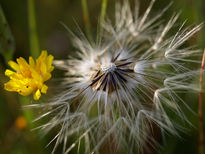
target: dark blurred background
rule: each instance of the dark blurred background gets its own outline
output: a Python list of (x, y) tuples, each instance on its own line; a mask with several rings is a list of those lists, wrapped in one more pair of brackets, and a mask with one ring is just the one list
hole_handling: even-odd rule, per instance
[[(32, 123), (32, 119), (36, 116), (32, 111), (23, 110), (21, 106), (32, 103), (29, 98), (20, 97), (15, 93), (10, 93), (3, 90), (3, 83), (9, 80), (4, 76), (4, 72), (7, 67), (7, 62), (1, 54), (0, 61), (0, 140), (0, 154), (47, 154), (51, 153), (53, 145), (46, 147), (47, 143), (54, 137), (55, 133), (43, 137), (39, 131), (30, 131), (36, 126), (40, 125), (40, 123)], [(85, 25), (83, 19), (81, 0), (35, 0), (35, 8), (37, 27), (37, 33), (39, 40), (40, 50), (45, 49), (54, 55), (55, 59), (64, 59), (67, 55), (72, 54), (72, 45), (67, 32), (60, 22), (62, 22), (69, 27), (73, 31), (77, 30), (76, 22), (84, 32)], [(13, 60), (20, 56), (27, 59), (30, 54), (29, 39), (27, 0), (0, 0), (0, 4), (3, 10), (12, 34), (15, 40), (15, 50)], [(205, 21), (205, 0), (157, 0), (153, 8), (153, 13), (159, 12), (172, 1), (173, 3), (170, 8), (164, 16), (165, 21), (169, 19), (173, 13), (181, 11), (181, 14), (178, 23), (182, 23), (183, 21), (187, 20), (186, 24), (198, 24)], [(181, 138), (168, 135), (166, 137), (166, 141), (159, 150), (161, 152), (152, 152), (158, 154), (193, 154), (197, 153), (198, 135), (197, 129), (198, 125), (197, 115), (190, 113), (187, 114), (189, 120), (193, 123), (193, 127), (188, 126), (189, 130), (185, 132), (181, 132)], [(88, 0), (88, 6), (91, 22), (91, 29), (94, 36), (95, 34), (101, 7), (101, 0)], [(194, 37), (188, 43), (193, 44), (197, 44), (202, 50), (205, 46), (205, 27)], [(196, 113), (198, 104), (197, 99), (197, 94), (191, 96), (187, 94), (184, 98)], [(115, 0), (108, 0), (107, 13), (112, 20), (114, 17)], [(150, 1), (148, 0), (140, 0), (141, 8), (141, 13), (145, 10)], [(134, 0), (130, 0), (130, 4), (134, 4)], [(54, 76), (58, 76), (56, 72), (54, 72)], [(21, 102), (27, 102), (24, 104)]]

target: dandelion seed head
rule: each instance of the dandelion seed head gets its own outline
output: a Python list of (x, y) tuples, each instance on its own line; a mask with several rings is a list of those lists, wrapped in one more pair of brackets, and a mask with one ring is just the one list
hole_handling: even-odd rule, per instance
[[(111, 151), (116, 149), (121, 150), (121, 148), (125, 149), (128, 153), (134, 153), (136, 150), (142, 153), (144, 148), (149, 147), (154, 147), (157, 143), (152, 135), (154, 126), (164, 132), (168, 132), (177, 136), (177, 127), (167, 113), (166, 108), (171, 112), (178, 115), (182, 120), (189, 122), (180, 107), (183, 106), (189, 108), (184, 100), (178, 95), (187, 91), (197, 91), (196, 86), (190, 85), (189, 82), (199, 71), (189, 68), (190, 64), (199, 62), (192, 58), (202, 54), (201, 50), (190, 47), (184, 48), (184, 43), (192, 36), (199, 31), (202, 25), (184, 28), (184, 23), (174, 35), (170, 35), (169, 32), (175, 24), (178, 18), (179, 14), (174, 14), (167, 23), (163, 24), (161, 21), (162, 16), (169, 6), (154, 16), (150, 15), (155, 1), (152, 0), (144, 14), (139, 15), (139, 7), (138, 3), (132, 11), (128, 1), (125, 1), (121, 4), (117, 2), (115, 13), (115, 23), (105, 22), (103, 27), (102, 42), (89, 42), (84, 35), (79, 37), (72, 33), (74, 46), (76, 47), (76, 55), (65, 60), (56, 60), (54, 63), (58, 68), (66, 71), (61, 88), (61, 92), (44, 105), (39, 107), (50, 109), (36, 120), (38, 120), (50, 115), (54, 115), (47, 124), (41, 127), (46, 133), (60, 125), (59, 134), (51, 141), (57, 141), (53, 150), (54, 153), (59, 144), (63, 143), (63, 153), (67, 153), (82, 142), (85, 141), (85, 153), (99, 152), (105, 143), (110, 143), (110, 147)], [(77, 139), (71, 146), (67, 146), (67, 141), (71, 135), (78, 135)]]

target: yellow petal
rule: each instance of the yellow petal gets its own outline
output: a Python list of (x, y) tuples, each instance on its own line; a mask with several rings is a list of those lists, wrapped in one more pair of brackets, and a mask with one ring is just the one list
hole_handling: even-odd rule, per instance
[(47, 91), (48, 87), (44, 84), (41, 90), (41, 92), (45, 94)]
[(27, 89), (23, 88), (24, 89), (18, 89), (17, 91), (19, 94), (23, 96), (27, 96), (31, 94), (32, 92), (32, 90), (31, 89)]
[(20, 65), (25, 66), (23, 67), (28, 66), (28, 64), (24, 58), (20, 57), (18, 58), (17, 59), (17, 63)]
[(51, 67), (54, 57), (51, 55), (50, 54), (47, 58), (47, 66), (48, 68)]
[(40, 70), (40, 72), (42, 76), (47, 72), (47, 68), (45, 63), (41, 63)]
[(15, 72), (12, 71), (8, 69), (6, 69), (5, 74), (5, 75), (9, 77), (13, 75)]
[(41, 94), (40, 90), (38, 89), (33, 96), (34, 100), (38, 100), (40, 98)]
[(52, 77), (50, 73), (45, 73), (43, 77), (43, 81), (47, 81), (48, 80)]
[(17, 63), (18, 61), (20, 71), (23, 75), (23, 76), (31, 78), (29, 77), (31, 77), (31, 73), (30, 68), (31, 68), (24, 58), (20, 57), (21, 58), (17, 58)]
[(52, 72), (54, 70), (54, 66), (51, 66), (49, 70), (49, 72)]
[(34, 68), (35, 67), (35, 63), (32, 57), (29, 57), (29, 65)]
[(37, 58), (36, 63), (41, 64), (39, 63), (43, 62), (46, 63), (44, 62), (46, 57), (47, 57), (47, 51), (46, 50), (42, 50), (41, 55)]
[(8, 82), (4, 84), (4, 89), (8, 91), (14, 91), (13, 88), (12, 84), (9, 83), (11, 82)]
[(40, 82), (42, 81), (42, 77), (35, 69), (31, 69), (31, 73), (33, 74), (31, 74), (33, 79)]
[(16, 62), (12, 61), (8, 61), (9, 66), (15, 70), (16, 71), (20, 70), (19, 69), (19, 66)]
[(47, 57), (47, 50), (42, 50), (40, 57), (45, 57), (43, 56)]

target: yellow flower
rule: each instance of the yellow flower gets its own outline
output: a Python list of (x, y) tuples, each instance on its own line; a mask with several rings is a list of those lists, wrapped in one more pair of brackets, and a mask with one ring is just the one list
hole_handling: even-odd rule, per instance
[(41, 94), (42, 93), (46, 93), (48, 87), (43, 83), (46, 81), (50, 79), (51, 77), (51, 73), (55, 67), (51, 65), (54, 57), (51, 55), (47, 55), (47, 51), (43, 50), (40, 56), (37, 58), (36, 63), (31, 56), (30, 58), (29, 56), (29, 63), (27, 63), (25, 59), (21, 57), (16, 59), (17, 63), (13, 61), (9, 61), (8, 63), (15, 72), (8, 69), (5, 71), (5, 75), (9, 77), (10, 79), (11, 80), (4, 84), (4, 89), (8, 91), (14, 91), (24, 96), (26, 96), (32, 93), (33, 91), (34, 95), (33, 96), (34, 100), (38, 100), (40, 98)]

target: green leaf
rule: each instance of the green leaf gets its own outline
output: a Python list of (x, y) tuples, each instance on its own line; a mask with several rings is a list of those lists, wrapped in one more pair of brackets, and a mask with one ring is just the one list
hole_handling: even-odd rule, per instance
[(8, 60), (12, 59), (15, 48), (15, 41), (13, 36), (11, 32), (8, 24), (4, 14), (1, 5), (0, 6), (0, 55), (1, 53), (7, 62)]

